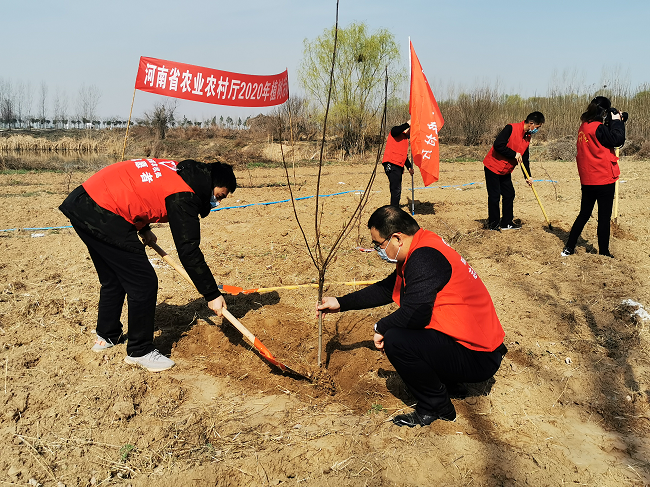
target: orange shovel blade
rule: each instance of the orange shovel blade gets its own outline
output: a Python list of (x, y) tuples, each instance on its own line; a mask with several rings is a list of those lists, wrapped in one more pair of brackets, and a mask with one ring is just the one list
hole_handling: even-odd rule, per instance
[(243, 291), (243, 288), (241, 287), (232, 286), (223, 284), (222, 286), (221, 284), (221, 290), (226, 293), (233, 295), (237, 295)]
[(282, 371), (286, 371), (286, 367), (275, 358), (271, 353), (261, 342), (257, 337), (255, 337), (254, 346), (265, 359), (274, 365), (278, 366)]

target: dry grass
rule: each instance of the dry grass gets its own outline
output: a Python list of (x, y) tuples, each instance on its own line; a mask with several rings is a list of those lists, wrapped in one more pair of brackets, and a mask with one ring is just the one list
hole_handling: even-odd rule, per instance
[(35, 137), (27, 135), (14, 135), (4, 138), (0, 138), (0, 151), (7, 152), (55, 152), (59, 153), (64, 152), (91, 153), (96, 153), (107, 149), (100, 141), (88, 138), (76, 139), (65, 136), (59, 139), (54, 141), (43, 138)]

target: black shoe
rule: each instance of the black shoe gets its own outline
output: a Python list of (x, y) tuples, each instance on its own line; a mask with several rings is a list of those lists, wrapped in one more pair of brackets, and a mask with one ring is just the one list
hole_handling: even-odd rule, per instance
[(447, 421), (455, 421), (456, 417), (456, 412), (452, 404), (451, 410), (443, 414), (428, 415), (419, 413), (415, 410), (409, 413), (395, 416), (392, 421), (398, 426), (407, 426), (411, 428), (417, 426), (425, 426), (430, 424), (437, 419), (441, 419)]
[(485, 227), (489, 230), (500, 231), (501, 229), (499, 224), (498, 223), (494, 224), (488, 223)]
[(574, 251), (576, 250), (565, 247), (562, 252), (561, 255), (563, 257), (570, 256), (568, 255), (572, 255), (576, 252)]
[(605, 253), (598, 253), (601, 255), (609, 257), (613, 259), (614, 259), (614, 257), (611, 253), (607, 252)]
[(511, 222), (505, 225), (501, 225), (501, 230), (505, 230), (520, 229), (522, 228), (522, 225), (518, 223)]

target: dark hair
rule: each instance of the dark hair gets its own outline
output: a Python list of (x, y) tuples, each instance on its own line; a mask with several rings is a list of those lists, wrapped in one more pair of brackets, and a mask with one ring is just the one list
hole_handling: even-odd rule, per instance
[(212, 187), (224, 187), (228, 189), (229, 193), (234, 193), (237, 187), (237, 182), (231, 165), (224, 163), (214, 162), (209, 164), (212, 180)]
[(382, 238), (386, 238), (395, 233), (399, 232), (412, 237), (420, 228), (415, 219), (405, 211), (395, 206), (387, 205), (376, 209), (368, 220), (368, 229), (375, 228)]
[(541, 124), (545, 123), (545, 119), (544, 115), (540, 112), (536, 111), (531, 113), (527, 116), (525, 121), (526, 123), (531, 122), (535, 122), (533, 123), (542, 125)]
[(596, 96), (590, 103), (587, 108), (587, 111), (581, 115), (581, 122), (587, 122), (598, 121), (603, 122), (608, 110), (611, 106), (611, 101), (607, 97), (601, 96)]

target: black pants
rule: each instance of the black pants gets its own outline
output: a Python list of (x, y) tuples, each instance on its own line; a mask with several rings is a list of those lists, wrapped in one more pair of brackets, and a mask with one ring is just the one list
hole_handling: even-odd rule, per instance
[(395, 327), (388, 330), (384, 336), (384, 347), (388, 358), (417, 401), (416, 412), (424, 414), (434, 414), (442, 409), (450, 402), (445, 384), (453, 384), (463, 382), (480, 382), (491, 378), (499, 368), (503, 355), (508, 351), (503, 344), (493, 352), (480, 352), (464, 347), (447, 335), (432, 329), (408, 329)]
[[(484, 166), (484, 170), (487, 190), (488, 194), (488, 228), (497, 228), (500, 226), (506, 226), (512, 223), (514, 217), (513, 212), (515, 193), (511, 178), (511, 174), (503, 175), (496, 174)], [(501, 197), (503, 201), (502, 216), (500, 219), (500, 203)]]
[(99, 336), (116, 344), (122, 335), (122, 325), (120, 318), (126, 294), (128, 306), (128, 333), (127, 354), (136, 357), (145, 355), (154, 349), (153, 342), (155, 310), (157, 297), (158, 280), (155, 272), (145, 253), (136, 253), (121, 249), (98, 239), (74, 225), (75, 230), (87, 247), (101, 283), (96, 332)]
[(610, 223), (615, 192), (615, 183), (604, 185), (582, 185), (582, 195), (580, 212), (573, 225), (565, 247), (573, 252), (581, 233), (591, 216), (595, 203), (598, 202), (598, 223), (597, 227), (598, 245), (599, 253), (605, 255), (609, 255)]
[(390, 205), (399, 207), (401, 197), (402, 183), (402, 177), (404, 168), (392, 163), (383, 163), (384, 170), (389, 180), (389, 187), (391, 196)]

